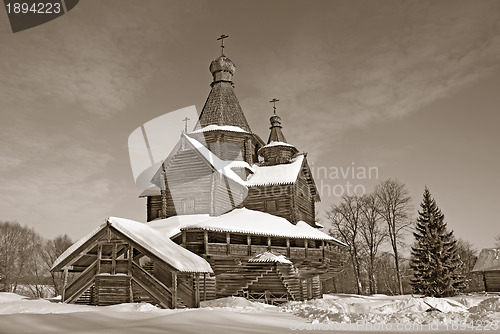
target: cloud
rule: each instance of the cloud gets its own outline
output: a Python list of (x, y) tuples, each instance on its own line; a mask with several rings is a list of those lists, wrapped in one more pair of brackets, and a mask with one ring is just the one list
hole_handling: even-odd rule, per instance
[(138, 97), (143, 97), (146, 83), (158, 72), (158, 66), (164, 62), (164, 57), (169, 45), (176, 43), (179, 34), (173, 32), (176, 25), (181, 21), (182, 13), (190, 10), (193, 6), (187, 5), (182, 8), (177, 3), (143, 3), (139, 6), (134, 3), (119, 1), (108, 1), (104, 4), (81, 4), (64, 17), (36, 28), (18, 34), (4, 35), (2, 41), (0, 71), (0, 99), (5, 109), (15, 109), (23, 105), (29, 108), (43, 105), (52, 106), (56, 103), (74, 111), (88, 113), (92, 115), (107, 118), (122, 111)]
[[(15, 130), (2, 131), (0, 137), (3, 144), (1, 148), (0, 171), (0, 212), (2, 212), (1, 220), (16, 220), (34, 227), (45, 235), (53, 235), (67, 232), (70, 228), (64, 225), (79, 224), (84, 221), (95, 221), (96, 217), (104, 218), (108, 215), (113, 205), (112, 192), (116, 191), (112, 181), (102, 173), (114, 158), (109, 154), (81, 146), (69, 136), (59, 134), (50, 136), (40, 130), (18, 126)], [(72, 232), (79, 231), (78, 227), (73, 227)]]
[(271, 87), (279, 99), (284, 120), (294, 125), (285, 129), (286, 133), (298, 143), (314, 143), (315, 147), (309, 150), (318, 154), (328, 148), (329, 142), (320, 139), (327, 135), (332, 138), (340, 138), (345, 131), (385, 118), (402, 117), (413, 112), (438, 99), (454, 94), (461, 88), (499, 69), (500, 49), (500, 2), (431, 2), (421, 2), (389, 2), (361, 2), (337, 3), (324, 11), (314, 10), (298, 19), (294, 39), (286, 50), (288, 57), (277, 56), (278, 61), (261, 64), (264, 68), (259, 72), (266, 74), (264, 91)]

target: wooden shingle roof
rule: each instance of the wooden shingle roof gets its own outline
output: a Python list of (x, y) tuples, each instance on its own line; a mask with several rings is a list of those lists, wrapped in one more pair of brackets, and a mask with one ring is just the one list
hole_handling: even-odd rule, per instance
[(210, 125), (227, 126), (231, 126), (238, 127), (246, 131), (252, 133), (250, 128), (236, 96), (231, 82), (218, 82), (213, 85), (194, 130), (198, 130)]
[(235, 93), (232, 80), (232, 76), (235, 70), (234, 64), (228, 57), (222, 56), (212, 62), (210, 66), (210, 70), (213, 76), (212, 88), (206, 101), (194, 130), (198, 130), (206, 127), (210, 125), (227, 126), (231, 126), (238, 127), (250, 133), (252, 133)]

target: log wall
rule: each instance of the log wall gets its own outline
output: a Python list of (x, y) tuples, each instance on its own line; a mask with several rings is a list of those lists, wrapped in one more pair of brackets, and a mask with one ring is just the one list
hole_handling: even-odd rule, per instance
[(115, 275), (97, 275), (95, 278), (95, 284), (96, 304), (99, 306), (104, 306), (131, 302), (130, 295), (131, 297), (130, 286), (131, 284), (129, 276)]
[(312, 226), (316, 225), (315, 224), (315, 203), (311, 189), (309, 184), (304, 174), (309, 172), (305, 166), (299, 174), (297, 181), (294, 186), (294, 200), (293, 207), (295, 211), (294, 218), (295, 223), (300, 220), (304, 221)]
[(248, 195), (244, 202), (239, 206), (252, 210), (266, 212), (286, 219), (291, 222), (295, 222), (295, 220), (291, 195), (294, 190), (292, 185), (271, 185), (267, 186), (260, 186), (250, 187), (248, 190)]
[(485, 287), (485, 291), (488, 292), (500, 292), (500, 271), (485, 271), (487, 272), (483, 272), (483, 276)]

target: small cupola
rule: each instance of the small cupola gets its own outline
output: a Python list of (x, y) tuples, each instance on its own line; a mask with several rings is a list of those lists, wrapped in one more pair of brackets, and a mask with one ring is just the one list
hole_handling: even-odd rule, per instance
[(264, 158), (263, 165), (273, 165), (290, 163), (297, 155), (299, 151), (292, 145), (287, 143), (284, 135), (282, 131), (281, 119), (280, 116), (276, 115), (276, 108), (275, 103), (280, 100), (274, 99), (269, 102), (274, 103), (274, 113), (270, 120), (271, 127), (270, 128), (270, 133), (267, 145), (259, 149), (258, 154)]

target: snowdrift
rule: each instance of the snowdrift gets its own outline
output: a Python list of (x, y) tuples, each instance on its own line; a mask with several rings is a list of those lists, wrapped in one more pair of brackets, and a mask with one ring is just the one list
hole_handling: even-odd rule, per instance
[(33, 300), (11, 293), (0, 293), (0, 333), (118, 333), (122, 334), (135, 333), (163, 333), (167, 332), (184, 333), (216, 332), (221, 334), (238, 332), (245, 333), (292, 333), (301, 328), (305, 329), (316, 324), (332, 324), (339, 325), (360, 323), (377, 325), (386, 324), (436, 324), (436, 330), (449, 330), (457, 324), (465, 324), (470, 326), (465, 331), (472, 330), (471, 325), (477, 330), (488, 330), (492, 332), (500, 332), (500, 296), (490, 295), (464, 295), (451, 298), (434, 298), (405, 295), (401, 296), (387, 296), (383, 295), (367, 296), (349, 295), (345, 294), (325, 295), (323, 299), (287, 303), (280, 306), (272, 306), (250, 301), (240, 297), (231, 297), (203, 302), (200, 309), (187, 309), (165, 310), (146, 303), (134, 304), (124, 304), (102, 307), (56, 303), (41, 299)]

